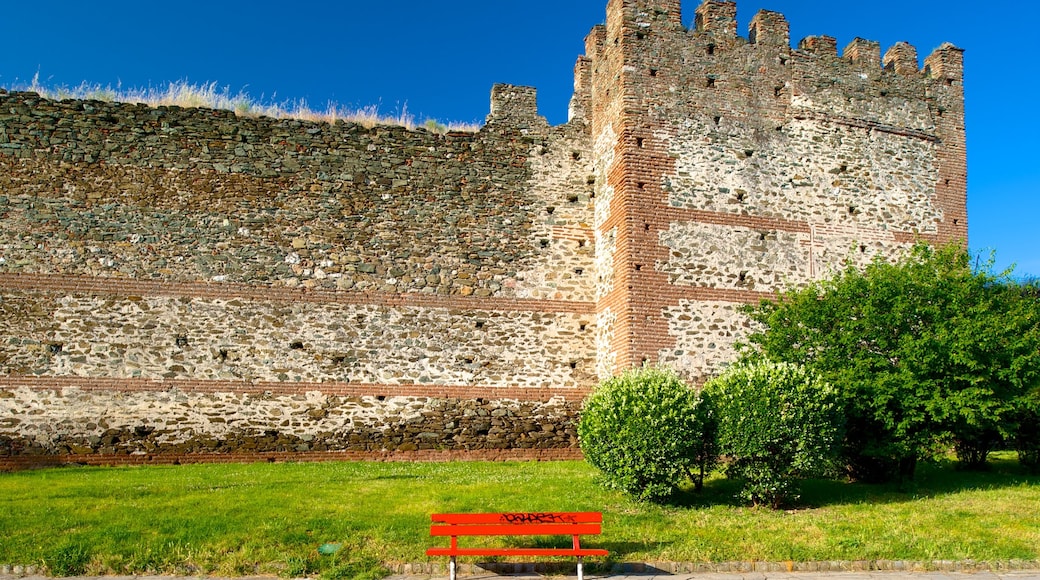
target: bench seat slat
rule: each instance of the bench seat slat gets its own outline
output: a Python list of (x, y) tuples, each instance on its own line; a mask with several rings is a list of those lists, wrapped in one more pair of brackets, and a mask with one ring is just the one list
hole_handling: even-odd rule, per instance
[(453, 514), (432, 514), (431, 522), (449, 524), (533, 524), (564, 523), (602, 523), (602, 512), (554, 512), (552, 513), (475, 513)]
[(534, 548), (458, 548), (454, 550), (450, 548), (430, 548), (425, 552), (429, 556), (558, 556), (608, 556), (608, 551), (604, 549), (584, 549), (576, 550), (572, 549)]
[(475, 524), (473, 525), (431, 525), (430, 532), (431, 536), (484, 536), (537, 535), (597, 535), (601, 533), (601, 524), (524, 524), (520, 525), (504, 524)]

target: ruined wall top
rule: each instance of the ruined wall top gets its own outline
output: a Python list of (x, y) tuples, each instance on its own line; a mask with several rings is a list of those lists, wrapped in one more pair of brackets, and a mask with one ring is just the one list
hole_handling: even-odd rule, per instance
[[(878, 66), (904, 76), (918, 76), (935, 80), (961, 81), (963, 69), (962, 50), (946, 42), (927, 57), (923, 68), (919, 66), (916, 49), (908, 43), (900, 42), (889, 48), (881, 58), (880, 46), (877, 42), (857, 38), (847, 45), (839, 56), (836, 39), (826, 35), (812, 36), (800, 40), (792, 50), (788, 22), (782, 14), (762, 9), (751, 20), (746, 38), (739, 36), (737, 24), (737, 3), (730, 0), (705, 0), (696, 8), (690, 35), (710, 35), (722, 43), (746, 43), (822, 57), (840, 58), (858, 66)], [(679, 0), (611, 0), (608, 5), (608, 23), (625, 22), (642, 30), (644, 34), (657, 27), (682, 28), (681, 6)]]

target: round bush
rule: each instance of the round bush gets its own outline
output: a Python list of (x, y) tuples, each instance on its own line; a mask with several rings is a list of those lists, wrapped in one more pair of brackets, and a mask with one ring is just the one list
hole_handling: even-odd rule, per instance
[(718, 452), (728, 460), (727, 474), (731, 477), (743, 479), (745, 484), (739, 496), (755, 505), (765, 504), (777, 508), (789, 501), (797, 499), (798, 478), (824, 474), (833, 469), (840, 432), (841, 414), (835, 389), (804, 368), (795, 364), (761, 361), (733, 366), (722, 375), (706, 384), (704, 392), (717, 416)]
[(694, 477), (693, 470), (700, 468), (701, 474), (710, 467), (714, 459), (711, 412), (707, 406), (700, 404), (700, 396), (671, 371), (654, 367), (644, 367), (604, 381), (586, 399), (578, 428), (580, 444), (587, 461), (602, 472), (608, 485), (626, 492), (641, 500), (660, 501), (668, 498), (687, 477)]

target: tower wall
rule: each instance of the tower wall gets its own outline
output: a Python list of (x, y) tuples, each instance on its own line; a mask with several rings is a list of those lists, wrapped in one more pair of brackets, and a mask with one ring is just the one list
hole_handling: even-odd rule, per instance
[(919, 71), (914, 47), (899, 42), (881, 60), (877, 44), (857, 38), (839, 58), (835, 38), (815, 35), (790, 48), (787, 23), (781, 14), (763, 11), (752, 19), (747, 37), (736, 35), (736, 4), (707, 0), (696, 11), (694, 29), (678, 26), (671, 2), (611, 2), (602, 41), (586, 56), (592, 61), (594, 98), (607, 101), (593, 108), (593, 138), (599, 157), (596, 235), (613, 254), (597, 302), (597, 316), (612, 323), (599, 331), (601, 375), (650, 361), (678, 366), (691, 380), (705, 380), (735, 358), (734, 343), (748, 334), (749, 326), (738, 307), (829, 275), (849, 261), (862, 266), (879, 254), (894, 259), (917, 241), (966, 243), (965, 166), (961, 51), (949, 44), (939, 48)]

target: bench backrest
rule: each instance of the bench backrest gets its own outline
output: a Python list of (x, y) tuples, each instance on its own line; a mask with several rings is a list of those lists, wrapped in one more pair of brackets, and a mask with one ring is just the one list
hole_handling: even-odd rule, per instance
[(597, 535), (601, 533), (602, 513), (596, 512), (574, 512), (562, 513), (486, 513), (464, 514), (434, 514), (430, 517), (433, 523), (430, 530), (431, 536), (483, 536), (506, 535)]

